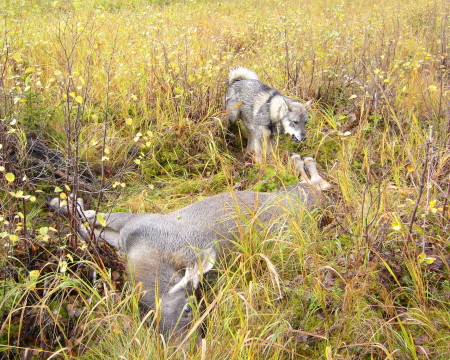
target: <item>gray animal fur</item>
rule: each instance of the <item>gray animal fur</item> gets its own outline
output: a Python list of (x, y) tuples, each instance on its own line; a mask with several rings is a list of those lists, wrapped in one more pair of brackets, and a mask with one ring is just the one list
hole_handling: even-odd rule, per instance
[(233, 123), (238, 119), (242, 119), (246, 129), (248, 139), (247, 150), (255, 154), (257, 158), (261, 158), (264, 148), (269, 149), (275, 135), (285, 133), (290, 135), (295, 142), (305, 141), (306, 137), (305, 126), (308, 116), (308, 109), (310, 108), (312, 100), (304, 103), (291, 99), (281, 94), (276, 90), (262, 83), (254, 72), (242, 67), (230, 70), (228, 82), (228, 87), (225, 98), (225, 108), (226, 106), (228, 124)]
[[(212, 269), (217, 258), (229, 253), (237, 236), (237, 226), (242, 219), (257, 217), (260, 224), (268, 224), (276, 220), (284, 219), (287, 210), (293, 213), (301, 211), (300, 201), (307, 208), (312, 208), (322, 201), (322, 191), (331, 186), (317, 174), (316, 163), (312, 158), (301, 159), (296, 153), (292, 158), (296, 167), (302, 175), (303, 180), (276, 193), (260, 193), (249, 191), (239, 191), (222, 193), (200, 201), (165, 215), (157, 214), (112, 213), (103, 215), (106, 220), (105, 228), (96, 219), (97, 213), (92, 210), (84, 210), (83, 201), (79, 199), (78, 210), (94, 229), (95, 235), (127, 255), (128, 271), (134, 278), (136, 282), (141, 282), (144, 292), (142, 303), (143, 309), (155, 309), (155, 299), (159, 298), (161, 312), (160, 331), (172, 339), (182, 339), (191, 325), (192, 315), (188, 303), (188, 299), (200, 282), (202, 275)], [(61, 207), (58, 197), (50, 201), (50, 206), (57, 211), (66, 212), (67, 206)], [(79, 231), (86, 239), (89, 235), (90, 231), (81, 225)], [(309, 179), (305, 172), (305, 168), (309, 172)]]

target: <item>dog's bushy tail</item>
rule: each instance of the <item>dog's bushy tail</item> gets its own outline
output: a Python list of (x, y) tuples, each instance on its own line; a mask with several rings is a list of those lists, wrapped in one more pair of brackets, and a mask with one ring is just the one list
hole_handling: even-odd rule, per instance
[(228, 84), (230, 85), (236, 81), (243, 80), (259, 80), (259, 79), (255, 72), (243, 67), (237, 67), (239, 68), (232, 69), (229, 73), (228, 80)]

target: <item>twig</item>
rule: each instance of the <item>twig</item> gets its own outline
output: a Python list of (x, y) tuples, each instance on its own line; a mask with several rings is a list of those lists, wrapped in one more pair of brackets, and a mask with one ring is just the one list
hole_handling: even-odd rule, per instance
[[(75, 178), (72, 176), (65, 173), (61, 170), (56, 170), (54, 173), (55, 176), (62, 178), (68, 181), (69, 182), (73, 183), (75, 182)], [(83, 187), (85, 189), (90, 192), (94, 192), (97, 190), (92, 187), (84, 182), (80, 180), (78, 180), (78, 185)]]
[(443, 207), (442, 211), (441, 224), (443, 228), (444, 224), (444, 223), (446, 215), (446, 211), (448, 200), (448, 199), (450, 196), (450, 180), (447, 185), (447, 193), (444, 199)]
[(424, 191), (425, 185), (425, 178), (427, 171), (427, 167), (428, 163), (429, 153), (433, 139), (433, 126), (431, 126), (430, 129), (429, 139), (427, 143), (426, 144), (426, 153), (425, 157), (424, 166), (421, 178), (421, 182), (419, 190), (419, 192), (411, 218), (408, 230), (408, 239), (412, 239), (412, 230), (414, 223), (419, 204)]

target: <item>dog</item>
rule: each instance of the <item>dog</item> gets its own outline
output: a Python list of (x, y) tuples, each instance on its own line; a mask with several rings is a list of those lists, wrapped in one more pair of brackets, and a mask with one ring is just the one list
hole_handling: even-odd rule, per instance
[[(99, 214), (92, 210), (85, 210), (82, 199), (77, 199), (77, 208), (80, 218), (79, 233), (87, 240), (91, 233), (127, 255), (127, 271), (136, 282), (140, 282), (145, 293), (141, 300), (141, 307), (145, 310), (155, 309), (157, 302), (161, 308), (159, 330), (169, 342), (184, 343), (193, 319), (193, 313), (189, 298), (197, 288), (203, 276), (215, 266), (217, 259), (228, 256), (238, 238), (238, 229), (242, 227), (243, 218), (257, 219), (256, 223), (267, 225), (286, 221), (286, 211), (295, 215), (302, 211), (316, 207), (324, 200), (323, 192), (332, 186), (318, 174), (315, 161), (311, 158), (301, 159), (299, 155), (293, 154), (292, 160), (302, 177), (301, 181), (278, 192), (271, 193), (246, 191), (225, 192), (197, 202), (167, 214), (147, 214), (121, 213)], [(60, 198), (54, 198), (49, 203), (50, 207), (61, 215), (69, 212), (70, 204), (61, 204)]]
[(263, 154), (263, 148), (267, 151), (271, 144), (275, 135), (286, 133), (290, 135), (295, 142), (300, 142), (306, 139), (305, 125), (308, 119), (308, 109), (311, 107), (312, 99), (305, 103), (290, 99), (274, 89), (262, 83), (254, 72), (244, 67), (239, 67), (230, 71), (228, 78), (228, 88), (225, 97), (225, 105), (227, 116), (227, 125), (233, 124), (239, 117), (243, 122), (246, 129), (248, 141), (247, 146), (248, 151), (255, 154), (258, 160)]

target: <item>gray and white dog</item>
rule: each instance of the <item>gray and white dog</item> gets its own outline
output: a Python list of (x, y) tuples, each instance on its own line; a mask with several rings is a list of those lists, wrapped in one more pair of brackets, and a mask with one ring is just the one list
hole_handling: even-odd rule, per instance
[[(238, 229), (243, 227), (246, 218), (255, 223), (268, 225), (276, 223), (282, 227), (287, 220), (286, 211), (295, 214), (318, 205), (323, 198), (322, 192), (331, 186), (318, 174), (315, 161), (311, 158), (301, 159), (299, 155), (293, 154), (292, 159), (303, 180), (278, 192), (270, 193), (246, 191), (227, 192), (216, 195), (167, 214), (145, 214), (123, 213), (99, 214), (107, 222), (99, 221), (99, 215), (93, 210), (85, 210), (81, 199), (78, 199), (77, 209), (83, 222), (87, 221), (94, 231), (95, 235), (127, 255), (127, 269), (136, 282), (141, 282), (144, 293), (141, 304), (144, 309), (155, 309), (158, 303), (161, 311), (160, 330), (170, 341), (180, 344), (186, 336), (193, 319), (189, 298), (198, 286), (203, 275), (214, 267), (218, 259), (229, 254), (238, 238)], [(59, 213), (67, 213), (69, 207), (60, 203), (60, 198), (50, 200), (50, 206)], [(78, 231), (84, 238), (88, 239), (92, 231), (81, 224)]]
[(244, 67), (239, 67), (230, 71), (228, 79), (228, 87), (225, 99), (225, 108), (226, 106), (228, 124), (233, 123), (240, 118), (243, 122), (245, 126), (248, 139), (247, 150), (255, 154), (257, 158), (261, 158), (265, 146), (267, 151), (275, 135), (285, 133), (290, 135), (295, 142), (305, 141), (306, 137), (305, 127), (308, 117), (308, 109), (310, 108), (312, 100), (304, 103), (291, 99), (283, 95), (276, 90), (262, 83), (254, 72)]

